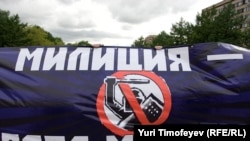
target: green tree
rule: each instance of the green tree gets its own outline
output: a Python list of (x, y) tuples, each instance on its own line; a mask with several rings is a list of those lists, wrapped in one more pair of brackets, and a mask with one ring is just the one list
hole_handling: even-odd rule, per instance
[(230, 5), (225, 6), (223, 10), (220, 12), (219, 12), (218, 16), (215, 17), (214, 21), (214, 25), (216, 25), (216, 27), (214, 30), (215, 34), (218, 36), (212, 40), (217, 41), (229, 43), (240, 45), (241, 40), (242, 36), (241, 27), (242, 29), (242, 24), (243, 24), (245, 20), (242, 15), (239, 15), (236, 11), (233, 4), (228, 4)]
[(250, 24), (248, 24), (248, 27), (243, 30), (242, 33), (241, 43), (243, 47), (250, 49)]
[(55, 45), (60, 46), (61, 46), (65, 45), (64, 41), (59, 37), (54, 37), (53, 43), (54, 41)]
[[(250, 48), (250, 27), (243, 30), (242, 29), (246, 24), (250, 25), (242, 15), (236, 11), (234, 6), (231, 2), (223, 8), (217, 11), (214, 6), (213, 8), (204, 10), (196, 15), (196, 20), (195, 24), (187, 23), (183, 18), (177, 23), (172, 25), (170, 35), (164, 32), (162, 32), (153, 39), (151, 46), (161, 45), (164, 46), (180, 45), (187, 44), (192, 44), (206, 42), (222, 42), (229, 43), (241, 46)], [(144, 40), (142, 36), (133, 43), (137, 45), (145, 46)]]
[(145, 40), (143, 36), (140, 36), (138, 39), (133, 42), (132, 47), (145, 47), (145, 43), (144, 45), (145, 41)]
[(217, 9), (213, 8), (212, 9), (203, 11), (202, 14), (198, 14), (196, 18), (196, 24), (194, 28), (193, 36), (193, 41), (194, 43), (203, 42), (223, 42), (230, 43), (238, 45), (240, 45), (241, 38), (242, 36), (241, 27), (244, 22), (245, 19), (235, 11), (234, 5), (230, 3), (226, 6), (220, 11), (216, 11), (216, 10)]
[(180, 21), (175, 24), (173, 24), (171, 30), (170, 34), (172, 38), (174, 41), (174, 45), (178, 45), (189, 44), (191, 41), (192, 32), (193, 28), (192, 29), (193, 25), (192, 24), (186, 21), (182, 18), (181, 17)]
[(55, 46), (55, 45), (57, 46), (64, 45), (64, 43), (61, 38), (57, 37), (53, 37), (52, 34), (46, 31), (42, 28), (39, 26), (35, 25), (33, 26), (29, 26), (26, 28), (27, 36), (27, 38), (30, 40), (24, 45), (29, 46)]
[(64, 45), (64, 44), (63, 40), (59, 37), (55, 37), (49, 32), (44, 30), (45, 33), (46, 31), (47, 35), (47, 39), (52, 42), (55, 44), (53, 45), (60, 45), (58, 46), (63, 45)]
[(67, 46), (76, 46), (74, 47), (81, 46), (91, 46), (91, 45), (88, 41), (82, 40), (81, 41), (73, 43), (67, 43)]
[(201, 15), (199, 12), (196, 16), (196, 24), (193, 29), (192, 37), (192, 41), (193, 43), (206, 42), (213, 41), (215, 35), (213, 31), (215, 27), (214, 26), (214, 18), (216, 15), (216, 10), (215, 8), (211, 8), (213, 9), (202, 11)]
[(91, 46), (91, 44), (87, 41), (83, 40), (77, 43), (76, 42), (76, 46)]
[(152, 47), (157, 46), (172, 46), (174, 44), (174, 40), (173, 40), (172, 36), (171, 36), (164, 31), (160, 32), (153, 40), (152, 43)]
[(18, 15), (10, 15), (10, 13), (9, 11), (5, 11), (0, 9), (0, 47), (8, 47), (21, 46), (27, 42), (26, 33), (24, 29), (26, 28), (27, 24), (21, 22)]

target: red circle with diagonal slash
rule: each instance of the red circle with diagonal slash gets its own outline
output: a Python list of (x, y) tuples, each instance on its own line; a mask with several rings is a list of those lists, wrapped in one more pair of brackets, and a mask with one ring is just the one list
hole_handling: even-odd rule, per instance
[[(165, 81), (154, 73), (150, 71), (119, 71), (121, 72), (117, 72), (112, 75), (113, 76), (119, 79), (124, 79), (124, 76), (129, 75), (140, 75), (148, 78), (154, 82), (155, 83), (156, 83), (162, 93), (164, 102), (163, 111), (157, 120), (153, 122), (150, 122), (147, 118), (136, 98), (132, 93), (132, 91), (128, 84), (119, 84), (124, 95), (126, 99), (130, 99), (128, 101), (134, 111), (137, 110), (134, 113), (142, 125), (157, 125), (161, 124), (168, 118), (171, 108), (172, 102), (171, 98), (171, 94), (168, 86)], [(100, 89), (98, 95), (96, 103), (97, 111), (99, 118), (104, 126), (117, 135), (121, 136), (128, 135), (132, 135), (134, 131), (130, 131), (119, 127), (112, 123), (108, 118), (105, 112), (105, 107), (104, 109), (105, 103), (105, 97), (106, 91), (105, 84), (103, 84)]]

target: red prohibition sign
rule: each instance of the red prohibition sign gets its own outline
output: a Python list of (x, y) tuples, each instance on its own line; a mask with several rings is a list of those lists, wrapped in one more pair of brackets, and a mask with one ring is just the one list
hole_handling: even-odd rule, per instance
[[(158, 125), (163, 123), (168, 118), (171, 108), (172, 104), (171, 95), (169, 88), (165, 81), (154, 73), (149, 71), (125, 71), (121, 72), (117, 72), (112, 75), (113, 76), (119, 79), (124, 79), (124, 76), (129, 75), (140, 75), (148, 78), (156, 83), (162, 93), (164, 102), (163, 111), (157, 120), (153, 122), (151, 122), (147, 119), (146, 115), (141, 107), (139, 103), (128, 84), (124, 83), (118, 84), (121, 89), (123, 94), (126, 99), (130, 99), (128, 101), (132, 108), (136, 117), (142, 125)], [(126, 129), (121, 128), (111, 122), (105, 112), (105, 107), (104, 109), (105, 103), (104, 104), (105, 100), (106, 89), (105, 84), (103, 84), (100, 89), (98, 95), (96, 103), (97, 111), (99, 118), (104, 126), (117, 135), (121, 136), (128, 135), (132, 135), (134, 131), (130, 131)]]

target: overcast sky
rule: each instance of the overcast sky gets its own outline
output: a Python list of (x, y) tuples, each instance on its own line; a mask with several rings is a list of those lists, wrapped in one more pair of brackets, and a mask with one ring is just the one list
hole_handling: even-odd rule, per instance
[(186, 21), (194, 23), (197, 15), (203, 9), (223, 0), (0, 0), (0, 10), (9, 10), (11, 14), (18, 14), (22, 22), (31, 25), (39, 25), (54, 36), (59, 37), (66, 43), (75, 43), (84, 40), (94, 44), (101, 43), (105, 45), (122, 46), (129, 46), (137, 39), (141, 36), (145, 37), (152, 34), (158, 34), (162, 31), (170, 32), (172, 25), (180, 21), (181, 17)]

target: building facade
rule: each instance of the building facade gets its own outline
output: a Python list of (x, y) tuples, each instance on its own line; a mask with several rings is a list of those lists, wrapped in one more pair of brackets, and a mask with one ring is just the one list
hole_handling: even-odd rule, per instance
[[(247, 20), (250, 20), (250, 0), (223, 0), (220, 2), (215, 4), (208, 7), (202, 10), (212, 9), (210, 8), (215, 7), (215, 8), (219, 13), (223, 8), (224, 6), (230, 3), (232, 3), (234, 5), (235, 9), (236, 10), (238, 14), (242, 14), (246, 19), (247, 17)], [(247, 23), (242, 23), (242, 28), (248, 27), (250, 25)]]
[(145, 38), (145, 43), (146, 45), (150, 45), (153, 41), (153, 39), (158, 35), (150, 35), (146, 37)]

